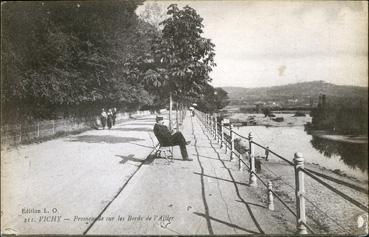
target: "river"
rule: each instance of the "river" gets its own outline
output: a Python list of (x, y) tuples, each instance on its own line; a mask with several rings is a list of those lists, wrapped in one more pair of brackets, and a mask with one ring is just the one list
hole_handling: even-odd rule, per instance
[[(264, 126), (245, 126), (243, 127), (235, 128), (235, 132), (247, 137), (250, 131), (254, 133), (254, 141), (262, 145), (267, 146), (273, 151), (292, 161), (295, 152), (302, 152), (306, 162), (318, 164), (322, 167), (333, 170), (339, 170), (350, 176), (357, 178), (364, 181), (368, 180), (368, 144), (356, 144), (339, 142), (320, 138), (307, 134), (304, 130), (304, 126), (269, 127), (268, 127)], [(254, 154), (264, 156), (264, 150), (256, 148)], [(269, 159), (279, 159), (272, 155)], [(283, 115), (286, 116), (293, 116), (291, 115)]]

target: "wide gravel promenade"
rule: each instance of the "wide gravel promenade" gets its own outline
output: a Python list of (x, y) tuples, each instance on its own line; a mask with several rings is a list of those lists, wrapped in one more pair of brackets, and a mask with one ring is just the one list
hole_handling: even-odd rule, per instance
[(187, 116), (181, 129), (184, 135), (192, 143), (187, 147), (191, 161), (183, 161), (180, 156), (179, 148), (175, 146), (173, 161), (153, 157), (157, 141), (152, 131), (155, 120), (155, 114), (126, 121), (109, 130), (91, 130), (77, 135), (73, 135), (37, 144), (26, 145), (1, 151), (1, 233), (28, 234), (128, 235), (154, 235), (263, 234), (292, 234), (295, 230), (294, 218), (285, 218), (280, 212), (268, 210), (263, 189), (249, 187), (248, 172), (239, 170), (237, 161), (229, 161), (229, 155), (212, 139), (198, 119)]

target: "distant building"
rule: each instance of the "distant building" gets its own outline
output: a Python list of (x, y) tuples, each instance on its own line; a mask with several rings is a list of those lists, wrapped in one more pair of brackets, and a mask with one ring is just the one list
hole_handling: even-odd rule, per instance
[(280, 105), (276, 102), (272, 101), (268, 101), (267, 104), (268, 106), (275, 107)]
[(258, 101), (253, 104), (256, 106), (264, 106), (266, 103), (262, 101)]
[(288, 99), (287, 102), (289, 104), (294, 104), (298, 103), (298, 99)]

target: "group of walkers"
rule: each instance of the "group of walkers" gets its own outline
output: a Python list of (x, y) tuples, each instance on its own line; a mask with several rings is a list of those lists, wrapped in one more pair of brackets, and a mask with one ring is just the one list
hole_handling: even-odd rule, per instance
[(115, 125), (116, 119), (117, 109), (115, 107), (112, 109), (110, 109), (106, 112), (104, 108), (102, 108), (102, 111), (100, 115), (101, 124), (103, 129), (107, 126), (109, 130), (110, 129)]

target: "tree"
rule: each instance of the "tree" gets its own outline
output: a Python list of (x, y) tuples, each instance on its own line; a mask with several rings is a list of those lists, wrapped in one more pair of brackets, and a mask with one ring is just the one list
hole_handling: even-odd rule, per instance
[(216, 109), (218, 110), (222, 109), (227, 106), (230, 102), (229, 99), (228, 94), (224, 89), (220, 88), (215, 88), (215, 101)]
[(271, 109), (267, 107), (263, 107), (265, 108), (262, 108), (262, 113), (263, 113), (265, 117), (272, 117), (273, 115)]
[(170, 97), (170, 111), (173, 97), (176, 101), (180, 101), (187, 97), (199, 97), (203, 88), (211, 81), (209, 74), (216, 65), (214, 62), (214, 49), (215, 45), (210, 40), (200, 36), (203, 32), (202, 28), (204, 27), (202, 23), (203, 19), (199, 16), (193, 8), (186, 6), (181, 10), (175, 4), (171, 4), (168, 8), (167, 14), (170, 16), (160, 24), (164, 27), (161, 34), (154, 38), (151, 53), (144, 61), (144, 65), (147, 69), (143, 77), (147, 87), (156, 90), (161, 98), (166, 97)]
[[(64, 108), (93, 106), (98, 107), (107, 103), (133, 105), (150, 104), (152, 99), (145, 87), (139, 81), (139, 72), (131, 70), (129, 61), (147, 54), (151, 49), (151, 37), (157, 33), (156, 29), (150, 25), (138, 19), (135, 10), (140, 1), (114, 1), (109, 0), (100, 2), (76, 2), (72, 1), (42, 2), (7, 2), (2, 5), (2, 109), (7, 115), (12, 111), (21, 118), (28, 116), (38, 118), (52, 115), (54, 111)], [(13, 119), (18, 116), (12, 115), (8, 118)]]
[(199, 101), (198, 99), (197, 105), (198, 103), (197, 109), (198, 109), (203, 112), (208, 113), (212, 113), (223, 108), (229, 104), (229, 98), (226, 91), (225, 91), (221, 88), (214, 88), (210, 85), (208, 83), (205, 87), (203, 95)]

